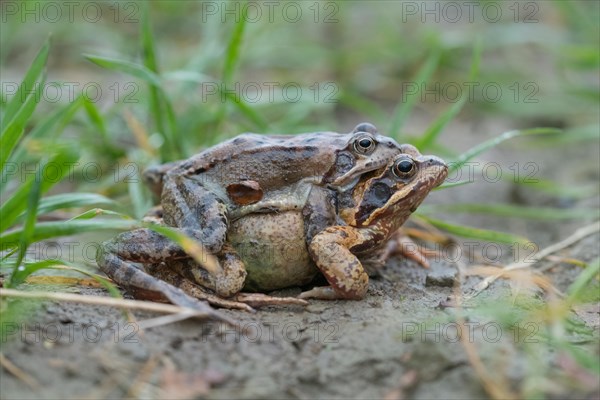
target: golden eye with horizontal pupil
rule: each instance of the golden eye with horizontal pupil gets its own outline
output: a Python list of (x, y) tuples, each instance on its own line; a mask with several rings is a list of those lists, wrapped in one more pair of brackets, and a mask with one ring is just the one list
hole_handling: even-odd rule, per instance
[(409, 158), (402, 158), (396, 162), (392, 168), (392, 173), (399, 178), (407, 178), (413, 176), (416, 171), (416, 167), (414, 161)]
[(375, 141), (372, 137), (368, 136), (362, 136), (357, 139), (354, 143), (354, 149), (359, 153), (365, 154), (371, 152), (375, 147), (376, 146)]

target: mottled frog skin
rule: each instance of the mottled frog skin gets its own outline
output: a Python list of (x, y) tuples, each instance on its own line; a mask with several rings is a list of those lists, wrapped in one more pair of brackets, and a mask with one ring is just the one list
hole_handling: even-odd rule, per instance
[(384, 248), (388, 241), (433, 188), (441, 184), (447, 176), (447, 167), (442, 160), (433, 156), (422, 156), (413, 146), (403, 145), (404, 153), (392, 159), (386, 167), (363, 176), (353, 188), (341, 193), (314, 187), (310, 201), (302, 212), (291, 211), (261, 215), (251, 214), (234, 222), (230, 228), (228, 239), (241, 257), (247, 269), (246, 288), (256, 290), (268, 290), (309, 283), (320, 271), (325, 277), (331, 286), (317, 288), (301, 294), (300, 298), (338, 299), (362, 299), (368, 287), (368, 277), (360, 260), (369, 259)]
[(383, 167), (397, 155), (403, 152), (403, 148), (392, 139), (378, 134), (374, 126), (364, 122), (347, 134), (324, 132), (292, 136), (244, 134), (200, 153), (189, 159), (150, 169), (144, 176), (153, 191), (160, 196), (160, 208), (154, 211), (159, 222), (176, 229), (202, 244), (211, 253), (216, 255), (220, 264), (219, 270), (209, 272), (192, 263), (189, 257), (178, 245), (156, 232), (146, 228), (120, 234), (114, 239), (103, 243), (97, 257), (98, 266), (116, 282), (140, 296), (185, 303), (182, 292), (168, 283), (152, 277), (132, 263), (140, 263), (151, 268), (157, 276), (162, 268), (169, 268), (224, 297), (229, 297), (239, 292), (245, 284), (246, 270), (243, 261), (226, 239), (231, 222), (249, 215), (269, 215), (273, 213), (296, 212), (308, 213), (308, 220), (313, 219), (319, 223), (308, 223), (308, 234), (332, 222), (330, 209), (322, 214), (306, 211), (321, 207), (318, 198), (335, 193), (351, 190), (363, 175)]

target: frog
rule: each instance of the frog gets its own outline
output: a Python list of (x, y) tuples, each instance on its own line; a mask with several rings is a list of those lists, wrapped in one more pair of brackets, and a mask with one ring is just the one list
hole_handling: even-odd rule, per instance
[[(404, 152), (396, 156), (383, 168), (363, 175), (354, 188), (341, 192), (332, 192), (316, 187), (312, 190), (318, 193), (302, 212), (289, 211), (264, 215), (251, 214), (234, 222), (230, 228), (228, 239), (244, 260), (248, 274), (246, 286), (253, 290), (270, 290), (307, 284), (320, 272), (326, 279), (330, 286), (318, 287), (300, 294), (299, 298), (306, 299), (312, 298), (329, 300), (340, 299), (360, 300), (365, 297), (369, 279), (362, 262), (383, 262), (395, 252), (386, 251), (391, 241), (404, 240), (395, 234), (431, 191), (447, 178), (448, 169), (444, 161), (435, 156), (422, 156), (414, 146), (404, 145)], [(401, 251), (406, 248), (398, 246)]]
[[(387, 164), (389, 160), (405, 150), (394, 139), (379, 134), (371, 123), (360, 123), (349, 133), (322, 132), (296, 135), (273, 135), (243, 134), (199, 153), (187, 159), (152, 168), (143, 175), (150, 188), (160, 199), (160, 206), (152, 211), (149, 219), (173, 228), (201, 244), (206, 251), (217, 256), (218, 265), (211, 270), (195, 267), (193, 279), (224, 299), (239, 293), (244, 285), (246, 274), (244, 264), (232, 246), (225, 241), (230, 222), (252, 214), (268, 214), (302, 210), (309, 201), (313, 187), (321, 187), (325, 192), (350, 190), (362, 176)], [(136, 296), (169, 301), (176, 304), (190, 304), (189, 298), (178, 288), (156, 279), (134, 264), (150, 265), (177, 264), (176, 260), (191, 259), (180, 246), (150, 228), (141, 228), (120, 234), (100, 246), (96, 259), (99, 268), (118, 284), (126, 288)]]
[(190, 296), (206, 299), (212, 304), (226, 307), (253, 310), (250, 306), (281, 304), (301, 304), (307, 299), (336, 300), (359, 300), (365, 297), (368, 288), (369, 276), (363, 265), (375, 259), (380, 260), (379, 254), (391, 255), (386, 251), (390, 242), (398, 240), (396, 233), (431, 191), (445, 180), (449, 169), (439, 157), (421, 155), (413, 146), (405, 145), (405, 151), (394, 158), (383, 168), (363, 175), (353, 188), (340, 192), (317, 186), (313, 187), (310, 201), (302, 211), (293, 211), (248, 214), (232, 222), (227, 238), (228, 242), (237, 252), (243, 261), (248, 274), (244, 289), (268, 291), (289, 286), (303, 286), (320, 273), (327, 279), (329, 286), (317, 287), (301, 293), (297, 298), (276, 298), (256, 293), (241, 293), (228, 300), (206, 294), (201, 287), (191, 282), (198, 267), (192, 260), (176, 260), (178, 273), (166, 268), (158, 268), (158, 275), (163, 280), (184, 289)]

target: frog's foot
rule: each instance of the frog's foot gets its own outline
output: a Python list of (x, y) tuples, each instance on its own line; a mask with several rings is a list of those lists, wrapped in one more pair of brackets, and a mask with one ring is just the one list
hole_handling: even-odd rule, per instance
[(187, 294), (195, 298), (206, 301), (213, 306), (230, 309), (237, 309), (252, 312), (257, 312), (254, 308), (258, 308), (266, 306), (291, 305), (298, 305), (303, 306), (308, 305), (308, 301), (293, 297), (275, 297), (257, 293), (238, 293), (229, 298), (225, 298), (221, 297), (199, 285), (194, 283), (178, 273), (162, 264), (156, 264), (147, 267), (149, 274), (182, 290)]
[[(187, 294), (197, 299), (203, 300), (214, 306), (230, 309), (237, 309), (252, 312), (257, 312), (250, 305), (237, 301), (234, 299), (227, 299), (223, 298), (195, 283), (163, 264), (154, 264), (147, 267), (148, 271), (152, 276), (157, 278), (161, 281), (167, 282), (175, 287), (179, 288)], [(171, 263), (172, 265), (179, 263)]]
[(136, 297), (155, 301), (170, 302), (178, 306), (192, 308), (201, 312), (205, 312), (208, 317), (221, 320), (231, 324), (234, 323), (230, 319), (211, 308), (207, 303), (189, 295), (179, 288), (166, 281), (158, 279), (131, 263), (141, 263), (145, 265), (159, 264), (166, 260), (174, 262), (183, 260), (189, 257), (182, 248), (167, 238), (149, 229), (137, 229), (137, 230), (121, 233), (115, 238), (102, 244), (97, 254), (97, 263), (101, 270), (118, 284), (126, 289)]
[(248, 305), (253, 307), (258, 308), (266, 306), (285, 306), (292, 305), (305, 306), (309, 304), (306, 300), (294, 297), (276, 297), (263, 294), (259, 293), (244, 293), (240, 292), (232, 298), (238, 302), (244, 303)]
[(243, 262), (230, 244), (225, 243), (220, 252), (216, 255), (219, 261), (220, 269), (219, 273), (212, 273), (201, 267), (198, 263), (191, 259), (168, 261), (168, 268), (176, 272), (183, 277), (196, 284), (211, 291), (221, 298), (229, 298), (239, 292), (243, 287), (247, 273)]
[(119, 285), (125, 287), (135, 298), (163, 302), (168, 302), (182, 307), (194, 309), (200, 313), (204, 313), (208, 319), (212, 319), (221, 320), (230, 324), (236, 323), (213, 309), (206, 303), (190, 296), (182, 290), (156, 278), (150, 275), (126, 261), (124, 257), (116, 252), (111, 248), (110, 241), (102, 245), (97, 254), (97, 262), (101, 269)]
[(377, 264), (384, 265), (390, 257), (397, 254), (414, 261), (424, 268), (430, 268), (430, 264), (427, 257), (431, 255), (430, 252), (420, 246), (400, 230), (397, 230), (391, 237), (378, 256)]

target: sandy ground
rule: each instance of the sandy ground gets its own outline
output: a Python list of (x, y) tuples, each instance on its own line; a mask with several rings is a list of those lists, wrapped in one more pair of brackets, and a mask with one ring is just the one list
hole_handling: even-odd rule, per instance
[[(479, 371), (474, 370), (467, 349), (474, 349), (485, 370), (507, 390), (518, 392), (525, 385), (538, 385), (549, 398), (598, 398), (598, 376), (583, 372), (556, 356), (557, 349), (546, 345), (547, 353), (536, 354), (542, 364), (532, 363), (525, 344), (539, 322), (531, 321), (519, 331), (502, 330), (487, 307), (494, 305), (517, 311), (508, 281), (498, 281), (476, 299), (481, 308), (466, 308), (471, 329), (466, 346), (457, 339), (455, 320), (460, 310), (451, 305), (458, 266), (446, 257), (433, 261), (431, 270), (427, 271), (410, 262), (393, 258), (371, 283), (367, 298), (361, 301), (314, 301), (306, 308), (265, 308), (254, 314), (227, 310), (222, 312), (239, 321), (244, 331), (219, 324), (190, 320), (144, 329), (127, 321), (122, 313), (110, 308), (48, 302), (32, 305), (27, 323), (10, 326), (11, 336), (2, 338), (2, 354), (34, 381), (29, 383), (1, 368), (0, 396), (4, 399), (57, 398), (264, 398), (375, 398), (460, 399), (488, 397)], [(486, 154), (484, 158), (508, 166), (519, 160), (533, 160), (540, 165), (540, 176), (574, 184), (589, 184), (598, 180), (598, 148), (581, 143), (564, 149), (527, 147), (512, 144)], [(502, 218), (456, 215), (451, 220), (470, 225), (514, 232), (528, 237), (543, 247), (565, 238), (586, 222), (533, 222)], [(518, 197), (525, 204), (557, 205), (557, 197), (530, 192), (511, 184), (488, 184), (484, 182), (432, 194), (427, 204), (467, 201), (507, 201)], [(577, 342), (583, 352), (599, 354), (599, 303), (591, 303), (577, 308), (572, 317), (595, 332)], [(589, 261), (598, 256), (600, 238), (594, 234), (563, 252), (567, 256)], [(564, 292), (580, 271), (578, 267), (559, 264), (543, 274)], [(545, 376), (546, 381), (531, 382), (535, 367), (550, 367), (544, 360), (561, 366), (563, 370), (577, 371), (578, 379), (550, 370)], [(459, 145), (465, 148), (484, 139), (467, 133), (460, 136)], [(67, 290), (90, 295), (106, 296), (103, 289), (76, 287)], [(470, 277), (463, 280), (460, 290), (467, 294), (481, 277)], [(550, 300), (541, 293), (521, 292), (540, 304)], [(599, 210), (596, 198), (573, 204)], [(134, 311), (135, 317), (139, 323), (157, 315)], [(554, 163), (558, 160), (586, 160), (582, 163)], [(302, 289), (296, 288), (279, 294), (294, 295)], [(512, 255), (505, 252), (502, 261), (510, 263)], [(463, 256), (457, 263), (470, 264)]]

